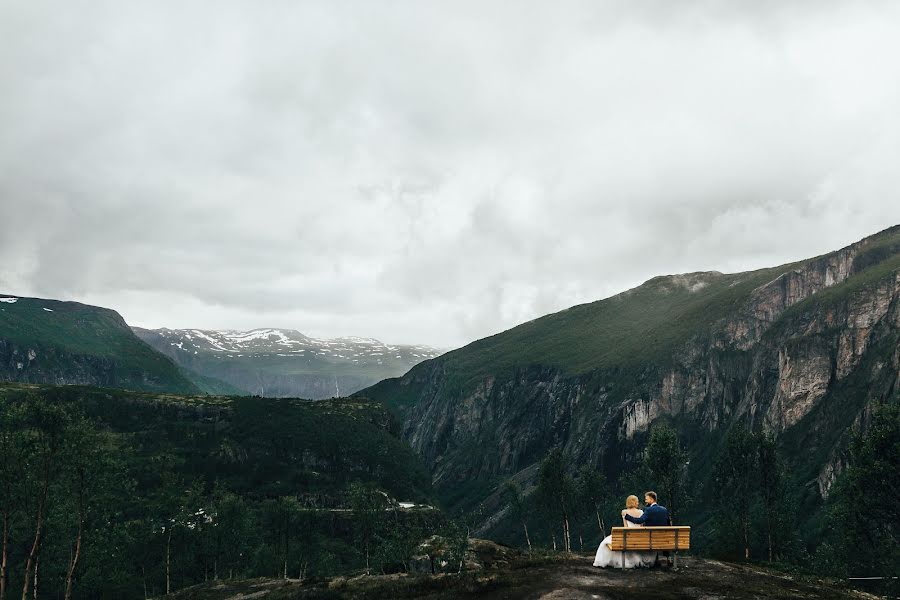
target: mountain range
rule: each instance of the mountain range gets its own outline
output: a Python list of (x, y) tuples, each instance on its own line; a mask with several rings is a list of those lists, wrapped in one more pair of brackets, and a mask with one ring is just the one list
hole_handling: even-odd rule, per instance
[(452, 508), (462, 509), (484, 503), (488, 508), (487, 523), (502, 506), (495, 491), (503, 480), (534, 481), (537, 463), (554, 447), (562, 447), (575, 463), (597, 466), (613, 481), (637, 463), (651, 423), (666, 422), (675, 425), (688, 452), (693, 487), (701, 491), (710, 480), (712, 463), (727, 431), (738, 424), (771, 431), (786, 455), (800, 502), (818, 507), (846, 463), (849, 432), (864, 426), (875, 404), (900, 398), (900, 225), (834, 252), (781, 266), (740, 273), (703, 272), (657, 277), (618, 295), (544, 316), (415, 366), (402, 377), (388, 379), (358, 393), (388, 404), (403, 421), (403, 434), (431, 471), (437, 491)]
[(191, 372), (223, 382), (243, 393), (271, 397), (298, 397), (316, 399), (345, 396), (386, 378), (403, 374), (416, 364), (439, 355), (441, 351), (427, 346), (391, 345), (372, 338), (350, 337), (331, 339), (315, 339), (291, 329), (256, 329), (248, 331), (220, 331), (189, 329), (145, 329), (134, 327), (134, 331), (141, 339)]
[(369, 338), (314, 339), (290, 329), (258, 329), (247, 331), (176, 330), (131, 328), (115, 310), (73, 302), (0, 294), (0, 381), (66, 385), (89, 385), (143, 391), (155, 391), (320, 399), (345, 396), (387, 377), (400, 375), (421, 361), (438, 356), (442, 351), (427, 346), (391, 345)]
[(247, 332), (129, 328), (115, 311), (69, 302), (0, 295), (0, 379), (18, 382), (91, 385), (157, 392), (235, 394), (320, 398), (352, 394), (375, 400), (390, 408), (400, 423), (400, 432), (431, 473), (436, 493), (452, 511), (485, 505), (487, 525), (504, 510), (496, 490), (511, 477), (527, 486), (534, 481), (537, 464), (553, 448), (561, 447), (575, 464), (594, 466), (613, 481), (639, 463), (651, 424), (665, 422), (676, 427), (688, 454), (693, 488), (700, 490), (709, 484), (713, 462), (728, 431), (739, 425), (771, 431), (786, 457), (798, 502), (819, 507), (848, 461), (847, 443), (853, 431), (865, 428), (875, 405), (900, 399), (900, 225), (836, 251), (785, 265), (740, 273), (701, 272), (657, 277), (621, 294), (547, 315), (444, 354), (425, 346), (397, 346), (362, 338), (318, 340), (287, 329), (260, 329)]

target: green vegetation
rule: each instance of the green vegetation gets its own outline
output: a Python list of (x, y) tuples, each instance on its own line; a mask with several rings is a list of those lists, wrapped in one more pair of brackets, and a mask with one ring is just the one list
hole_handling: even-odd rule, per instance
[[(308, 401), (241, 397), (186, 396), (83, 387), (0, 384), (0, 509), (4, 522), (3, 553), (8, 559), (0, 578), (9, 598), (39, 584), (41, 596), (135, 598), (166, 593), (212, 578), (267, 576), (297, 578), (330, 576), (368, 568), (379, 572), (410, 569), (409, 561), (422, 539), (445, 526), (442, 513), (426, 506), (432, 501), (429, 476), (410, 449), (396, 435), (395, 422), (382, 405), (363, 400)], [(356, 507), (359, 488), (379, 503), (365, 516)], [(355, 532), (363, 521), (371, 534), (361, 546)], [(400, 509), (400, 500), (424, 504), (424, 508)]]
[(468, 386), (490, 375), (499, 375), (518, 368), (536, 365), (555, 368), (570, 376), (580, 375), (596, 369), (639, 369), (649, 363), (656, 365), (668, 363), (675, 348), (697, 335), (709, 334), (711, 326), (732, 313), (745, 301), (752, 290), (795, 266), (787, 265), (783, 267), (733, 275), (702, 273), (679, 277), (657, 277), (634, 289), (611, 298), (573, 307), (529, 322), (497, 335), (480, 340), (437, 359), (444, 362), (449, 371), (457, 375), (459, 385)]
[(751, 507), (756, 497), (757, 485), (759, 479), (757, 441), (754, 435), (742, 426), (737, 426), (730, 431), (726, 439), (725, 446), (715, 465), (711, 489), (708, 494), (714, 500), (716, 533), (719, 552), (726, 555), (734, 553), (740, 555), (747, 561), (750, 557), (750, 544), (753, 528), (751, 522)]
[[(878, 406), (866, 431), (855, 435), (851, 447), (849, 466), (834, 485), (827, 504), (827, 531), (825, 541), (818, 549), (815, 562), (821, 572), (856, 577), (885, 577), (896, 576), (900, 558), (900, 504), (897, 499), (900, 488), (900, 404)], [(881, 593), (895, 595), (900, 589), (900, 582), (888, 581), (889, 588), (881, 589)]]
[(645, 453), (646, 457), (646, 465), (653, 480), (659, 482), (656, 491), (665, 498), (671, 519), (676, 522), (680, 511), (686, 484), (687, 461), (687, 455), (681, 446), (677, 433), (672, 427), (664, 423), (654, 424), (651, 430)]
[(14, 303), (0, 302), (0, 366), (0, 379), (44, 383), (72, 383), (93, 384), (139, 390), (193, 393), (199, 390), (179, 370), (171, 360), (151, 348), (136, 337), (118, 313), (107, 309), (70, 302), (19, 297)]

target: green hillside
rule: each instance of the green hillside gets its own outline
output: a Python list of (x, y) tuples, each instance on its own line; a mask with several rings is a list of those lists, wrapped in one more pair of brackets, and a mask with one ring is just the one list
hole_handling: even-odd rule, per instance
[(112, 310), (78, 303), (46, 299), (0, 296), (0, 380), (40, 383), (85, 384), (140, 390), (192, 393), (199, 390), (172, 361), (137, 338), (118, 313)]
[[(656, 277), (636, 288), (606, 299), (575, 306), (522, 324), (504, 332), (479, 340), (435, 359), (451, 376), (451, 384), (467, 390), (486, 377), (507, 374), (522, 367), (537, 366), (558, 369), (568, 376), (577, 376), (599, 369), (639, 369), (672, 363), (675, 349), (694, 338), (708, 338), (717, 333), (715, 327), (743, 310), (753, 290), (781, 275), (823, 258), (817, 257), (777, 267), (735, 274), (708, 272)], [(866, 246), (855, 260), (853, 278), (808, 299), (807, 303), (826, 302), (889, 275), (900, 266), (900, 226), (895, 226), (867, 239)], [(393, 387), (390, 379), (361, 393), (382, 398), (382, 391)], [(404, 405), (404, 397), (414, 390), (391, 389), (391, 401)], [(792, 307), (792, 313), (802, 312), (808, 304)]]

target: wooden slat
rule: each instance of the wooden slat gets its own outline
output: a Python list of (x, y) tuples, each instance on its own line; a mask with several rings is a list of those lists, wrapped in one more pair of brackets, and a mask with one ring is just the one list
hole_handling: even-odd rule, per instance
[(690, 526), (666, 526), (664, 527), (653, 527), (635, 528), (613, 527), (612, 532), (611, 549), (619, 551), (624, 550), (688, 550), (690, 546)]

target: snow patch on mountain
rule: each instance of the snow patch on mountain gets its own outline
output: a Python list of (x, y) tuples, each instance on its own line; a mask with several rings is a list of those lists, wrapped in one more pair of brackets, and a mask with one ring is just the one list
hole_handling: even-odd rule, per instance
[(226, 330), (182, 330), (160, 329), (155, 331), (169, 343), (183, 351), (195, 354), (201, 352), (217, 353), (219, 357), (274, 356), (307, 360), (323, 360), (337, 362), (381, 364), (387, 358), (409, 366), (440, 355), (442, 350), (420, 345), (390, 345), (373, 338), (351, 336), (331, 339), (318, 339), (307, 336), (296, 330), (268, 328), (261, 328), (248, 331)]

